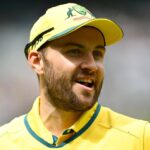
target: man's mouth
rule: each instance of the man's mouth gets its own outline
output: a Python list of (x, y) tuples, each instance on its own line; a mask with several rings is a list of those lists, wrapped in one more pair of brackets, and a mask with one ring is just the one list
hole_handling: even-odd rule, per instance
[(94, 80), (90, 79), (80, 79), (76, 80), (76, 82), (89, 88), (93, 88), (94, 86)]

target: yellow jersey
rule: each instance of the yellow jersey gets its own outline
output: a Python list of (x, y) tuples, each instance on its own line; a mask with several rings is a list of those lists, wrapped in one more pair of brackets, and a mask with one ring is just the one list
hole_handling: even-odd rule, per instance
[(51, 134), (44, 125), (40, 117), (39, 112), (39, 106), (40, 98), (38, 97), (35, 101), (31, 111), (27, 114), (14, 119), (9, 123), (0, 127), (0, 150), (48, 150), (52, 149), (67, 150), (150, 150), (150, 125), (147, 121), (137, 120), (115, 112), (108, 108), (104, 107), (97, 103), (89, 110), (84, 113), (74, 125), (64, 131), (60, 137), (55, 137), (57, 136)]

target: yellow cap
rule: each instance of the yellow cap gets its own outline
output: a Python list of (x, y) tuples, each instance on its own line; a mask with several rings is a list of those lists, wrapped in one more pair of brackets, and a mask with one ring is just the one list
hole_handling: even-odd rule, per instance
[(34, 50), (38, 50), (45, 42), (50, 41), (51, 41), (58, 38), (70, 33), (82, 27), (83, 26), (91, 26), (95, 27), (100, 30), (103, 34), (105, 39), (105, 43), (106, 45), (110, 45), (122, 39), (123, 37), (123, 32), (121, 28), (114, 21), (104, 18), (95, 18), (91, 12), (84, 7), (80, 5), (73, 3), (66, 3), (68, 4), (59, 5), (55, 7), (49, 8), (43, 16), (41, 16), (33, 26), (30, 33), (30, 40), (28, 44), (26, 45), (25, 50), (25, 55), (27, 56), (30, 51)]

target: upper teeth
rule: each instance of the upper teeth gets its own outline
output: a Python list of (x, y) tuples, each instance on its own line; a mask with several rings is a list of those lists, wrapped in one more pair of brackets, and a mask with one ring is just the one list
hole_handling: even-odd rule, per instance
[(88, 79), (80, 79), (79, 82), (93, 83), (92, 82), (92, 80)]

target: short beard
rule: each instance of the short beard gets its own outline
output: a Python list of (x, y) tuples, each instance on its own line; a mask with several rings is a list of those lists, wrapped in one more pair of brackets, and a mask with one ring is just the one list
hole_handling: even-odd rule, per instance
[(97, 89), (93, 98), (92, 102), (89, 103), (85, 105), (83, 101), (82, 103), (79, 98), (73, 93), (72, 88), (72, 79), (69, 79), (65, 74), (61, 76), (56, 72), (54, 68), (52, 63), (48, 62), (43, 56), (44, 68), (45, 75), (44, 73), (45, 91), (45, 93), (44, 93), (49, 102), (54, 106), (59, 109), (67, 111), (73, 111), (77, 112), (85, 111), (91, 108), (95, 103), (98, 99), (102, 86), (103, 81), (101, 83)]

